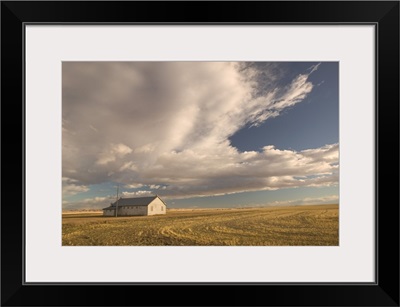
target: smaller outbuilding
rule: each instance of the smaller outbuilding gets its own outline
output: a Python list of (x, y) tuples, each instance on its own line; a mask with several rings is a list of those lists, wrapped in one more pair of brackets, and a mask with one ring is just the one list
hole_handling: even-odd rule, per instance
[(103, 216), (142, 216), (149, 215), (166, 214), (166, 204), (161, 198), (157, 196), (146, 197), (128, 198), (124, 198), (120, 197), (116, 202), (110, 204), (110, 206), (103, 209)]

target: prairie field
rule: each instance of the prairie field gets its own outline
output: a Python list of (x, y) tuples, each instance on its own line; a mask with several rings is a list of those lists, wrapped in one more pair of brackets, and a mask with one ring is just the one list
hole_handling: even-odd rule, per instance
[(256, 246), (316, 246), (339, 245), (339, 205), (314, 205), (313, 206), (279, 207), (241, 209), (168, 209), (166, 215), (118, 217), (103, 217), (101, 211), (63, 212), (62, 219), (62, 245), (97, 246), (160, 246), (164, 245), (175, 246), (225, 246), (229, 245)]
[(209, 246), (339, 246), (339, 218), (338, 205), (314, 205), (312, 206), (275, 207), (238, 209), (168, 209), (166, 215), (118, 217), (103, 217), (101, 211), (85, 212), (63, 212), (62, 219), (62, 246)]

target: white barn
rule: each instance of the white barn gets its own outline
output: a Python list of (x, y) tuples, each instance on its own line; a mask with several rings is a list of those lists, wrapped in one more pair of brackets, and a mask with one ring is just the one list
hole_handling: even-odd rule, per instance
[(115, 211), (117, 207), (117, 216), (142, 216), (149, 215), (166, 214), (166, 204), (157, 196), (146, 197), (130, 198), (120, 198), (108, 207), (103, 209), (103, 216), (116, 216)]

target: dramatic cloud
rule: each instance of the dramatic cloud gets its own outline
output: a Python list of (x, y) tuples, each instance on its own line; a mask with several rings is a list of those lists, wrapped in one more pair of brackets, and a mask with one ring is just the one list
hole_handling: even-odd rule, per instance
[(90, 189), (86, 186), (77, 184), (78, 181), (70, 178), (63, 177), (62, 180), (62, 188), (63, 186), (62, 192), (64, 196), (70, 195), (74, 195), (80, 193), (88, 191)]
[(338, 144), (328, 145), (321, 148), (302, 151), (280, 150), (276, 149), (272, 146), (265, 146), (262, 152), (240, 152), (224, 144), (211, 150), (203, 150), (194, 151), (189, 149), (179, 152), (162, 153), (152, 167), (140, 171), (142, 183), (149, 184), (157, 180), (168, 186), (163, 190), (157, 190), (159, 194), (174, 197), (218, 195), (238, 192), (264, 190), (275, 190), (281, 188), (308, 186), (327, 186), (336, 184), (338, 180), (337, 166), (338, 158)]
[(282, 77), (277, 66), (265, 66), (262, 71), (253, 63), (246, 64), (222, 62), (63, 62), (63, 174), (69, 181), (65, 182), (64, 195), (72, 194), (90, 185), (105, 182), (119, 182), (129, 188), (141, 188), (130, 195), (144, 195), (150, 191), (166, 197), (180, 198), (304, 186), (326, 186), (338, 184), (338, 144), (332, 144), (319, 148), (301, 151), (281, 150), (267, 143), (261, 151), (240, 152), (229, 143), (229, 137), (245, 126), (258, 126), (270, 118), (278, 116), (282, 111), (302, 101), (313, 90), (313, 85), (308, 79), (309, 75), (317, 69), (319, 65), (311, 66), (307, 73), (298, 75), (284, 86), (279, 86), (278, 80)]
[(121, 158), (126, 155), (132, 152), (132, 149), (127, 146), (123, 144), (119, 144), (115, 145), (116, 144), (110, 144), (109, 149), (104, 152), (100, 153), (96, 163), (100, 165), (104, 165), (114, 161), (118, 158)]

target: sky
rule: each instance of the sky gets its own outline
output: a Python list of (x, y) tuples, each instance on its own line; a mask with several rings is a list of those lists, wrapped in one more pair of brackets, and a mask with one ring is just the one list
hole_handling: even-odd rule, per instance
[(212, 208), (276, 206), (339, 203), (339, 139), (338, 62), (62, 62), (62, 209), (103, 209), (116, 199), (118, 185), (120, 197), (133, 197), (159, 195), (170, 208)]

